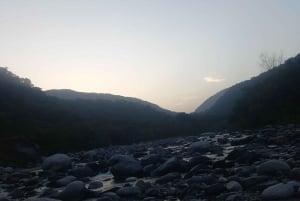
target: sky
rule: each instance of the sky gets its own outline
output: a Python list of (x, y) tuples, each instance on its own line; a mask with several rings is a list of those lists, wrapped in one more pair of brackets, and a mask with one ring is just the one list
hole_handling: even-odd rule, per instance
[(164, 108), (179, 112), (192, 112), (206, 99), (221, 90), (257, 75), (263, 71), (259, 66), (259, 55), (264, 52), (282, 52), (285, 58), (296, 56), (300, 51), (300, 0), (294, 0), (135, 0), (0, 0), (0, 66), (5, 67), (19, 76), (29, 78), (33, 84), (45, 90), (50, 89), (72, 89), (84, 92), (108, 93), (139, 98), (159, 105)]

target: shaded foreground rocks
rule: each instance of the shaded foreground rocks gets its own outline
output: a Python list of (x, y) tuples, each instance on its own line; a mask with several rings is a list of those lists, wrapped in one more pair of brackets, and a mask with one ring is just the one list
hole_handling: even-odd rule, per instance
[(47, 171), (57, 171), (66, 170), (71, 167), (71, 163), (72, 161), (70, 157), (65, 154), (55, 154), (53, 155), (48, 157), (43, 161), (42, 165), (42, 169), (46, 170)]
[[(55, 154), (45, 158), (41, 164), (29, 169), (16, 169), (8, 167), (0, 167), (0, 201), (22, 200), (35, 201), (77, 201), (81, 200), (92, 201), (127, 201), (131, 200), (156, 201), (170, 200), (232, 201), (289, 200), (293, 201), (300, 200), (300, 127), (295, 125), (286, 126), (270, 126), (257, 130), (249, 130), (225, 133), (220, 132), (206, 133), (196, 136), (181, 137), (123, 146), (114, 146), (75, 153), (61, 154)], [(284, 143), (280, 143), (280, 139), (284, 139)]]

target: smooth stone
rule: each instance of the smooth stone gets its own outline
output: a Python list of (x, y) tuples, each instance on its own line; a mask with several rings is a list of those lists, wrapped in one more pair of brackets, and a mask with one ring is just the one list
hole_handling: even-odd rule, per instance
[(141, 163), (144, 167), (145, 166), (152, 164), (159, 164), (165, 162), (165, 160), (166, 160), (164, 156), (157, 154), (150, 154), (145, 156), (141, 159)]
[(67, 185), (65, 189), (59, 194), (59, 198), (65, 201), (81, 200), (82, 199), (85, 197), (86, 188), (84, 183), (80, 181), (75, 181)]
[(169, 173), (165, 175), (162, 176), (156, 180), (156, 183), (160, 184), (164, 184), (172, 181), (176, 179), (180, 179), (181, 177), (180, 173), (176, 172), (172, 172), (174, 173)]
[(266, 176), (251, 176), (253, 177), (249, 177), (241, 180), (241, 183), (244, 189), (253, 188), (257, 185), (262, 183), (268, 180), (270, 178)]
[(90, 167), (86, 166), (84, 167), (78, 167), (71, 169), (69, 173), (74, 176), (78, 178), (82, 178), (87, 177), (95, 176), (96, 174)]
[(98, 201), (119, 201), (120, 199), (120, 198), (116, 193), (112, 192), (106, 192), (108, 193), (103, 193), (99, 199), (96, 200)]
[(143, 173), (143, 169), (139, 161), (138, 161), (131, 156), (123, 155), (116, 155), (111, 158), (109, 163), (113, 165), (110, 170), (112, 171), (110, 172), (114, 175), (115, 179), (124, 179), (128, 177), (138, 177), (142, 175)]
[(152, 172), (152, 174), (156, 176), (160, 176), (171, 172), (183, 172), (185, 171), (187, 166), (187, 162), (183, 161), (183, 160), (176, 157), (173, 157), (169, 159), (164, 163)]
[(205, 153), (211, 151), (213, 149), (213, 145), (210, 143), (206, 141), (197, 141), (199, 142), (195, 142), (190, 145), (188, 150), (189, 150), (190, 153), (198, 152), (199, 153)]
[(218, 183), (216, 184), (214, 184), (206, 188), (205, 191), (208, 195), (214, 195), (212, 196), (218, 195), (224, 192), (225, 190), (226, 192), (226, 189), (224, 185), (225, 184)]
[(115, 192), (120, 196), (124, 196), (127, 197), (140, 195), (141, 194), (141, 190), (137, 187), (123, 187), (119, 189)]
[(196, 156), (192, 158), (191, 158), (188, 163), (189, 163), (190, 167), (193, 167), (199, 164), (205, 165), (206, 167), (212, 163), (210, 158), (209, 158), (205, 156)]
[(214, 175), (212, 174), (208, 174), (210, 175), (196, 176), (192, 176), (189, 180), (188, 178), (187, 182), (189, 185), (194, 184), (199, 184), (204, 183), (208, 185), (216, 184), (218, 182), (218, 178)]
[(241, 191), (243, 190), (241, 184), (239, 182), (235, 181), (231, 181), (229, 182), (225, 185), (227, 190), (230, 191), (236, 192)]
[(293, 179), (300, 180), (300, 168), (293, 168), (295, 169), (291, 169), (293, 170), (291, 171)]
[(43, 161), (42, 165), (42, 169), (43, 169), (47, 171), (57, 171), (69, 169), (71, 167), (72, 161), (70, 157), (65, 154), (55, 154), (48, 157)]
[(49, 198), (29, 198), (24, 201), (60, 201), (60, 200)]
[(91, 182), (88, 186), (88, 189), (92, 190), (97, 189), (103, 187), (103, 183), (99, 181), (95, 181)]
[(286, 173), (290, 172), (290, 168), (288, 164), (285, 162), (280, 160), (276, 160), (274, 159), (272, 160), (271, 160), (264, 162), (257, 167), (257, 172), (262, 175), (275, 175), (279, 173)]
[(60, 179), (56, 181), (56, 184), (60, 187), (66, 186), (67, 185), (76, 180), (77, 180), (77, 178), (73, 176), (69, 175), (71, 176), (67, 176)]
[(293, 198), (296, 193), (296, 188), (299, 188), (300, 184), (300, 183), (294, 182), (290, 182), (286, 183), (281, 183), (271, 186), (267, 188), (262, 192), (261, 197), (266, 200), (273, 200), (288, 199)]

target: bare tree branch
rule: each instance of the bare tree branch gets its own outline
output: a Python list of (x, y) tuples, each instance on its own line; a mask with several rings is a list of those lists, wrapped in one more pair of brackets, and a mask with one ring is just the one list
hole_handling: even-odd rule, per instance
[(278, 66), (284, 62), (284, 57), (282, 52), (278, 53), (278, 54), (274, 52), (271, 54), (267, 53), (269, 52), (265, 52), (260, 54), (260, 60), (259, 64), (261, 68), (267, 71), (277, 66)]

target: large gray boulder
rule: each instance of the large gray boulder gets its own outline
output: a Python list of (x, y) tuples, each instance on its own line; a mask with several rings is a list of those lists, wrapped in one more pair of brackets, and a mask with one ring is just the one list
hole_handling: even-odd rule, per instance
[(192, 143), (189, 147), (189, 152), (192, 153), (196, 152), (200, 153), (204, 153), (212, 151), (214, 147), (212, 144), (206, 141), (200, 141)]
[(59, 187), (62, 187), (67, 185), (71, 183), (76, 180), (77, 180), (77, 178), (73, 176), (69, 175), (67, 176), (66, 176), (56, 181), (56, 185)]
[(257, 172), (262, 175), (275, 175), (279, 173), (288, 173), (290, 172), (290, 168), (288, 164), (285, 162), (281, 160), (273, 160), (275, 159), (264, 162), (257, 167)]
[(42, 169), (48, 171), (57, 171), (66, 170), (70, 168), (72, 163), (72, 159), (68, 156), (65, 154), (55, 154), (48, 157), (43, 161), (42, 165)]
[(242, 191), (243, 189), (240, 183), (236, 181), (231, 181), (227, 183), (226, 184), (225, 186), (228, 191), (239, 192), (237, 191)]
[(120, 188), (116, 193), (120, 196), (124, 196), (127, 197), (136, 196), (140, 194), (141, 194), (141, 190), (137, 187), (124, 187)]
[(84, 183), (80, 181), (75, 181), (67, 185), (65, 189), (59, 194), (59, 198), (64, 201), (74, 201), (81, 200), (85, 197), (87, 190)]
[(134, 158), (132, 156), (126, 155), (114, 155), (109, 161), (109, 162), (112, 166), (110, 170), (112, 174), (113, 174), (115, 179), (124, 179), (128, 177), (138, 177), (142, 175), (143, 171), (143, 169), (139, 161), (138, 161)]
[(299, 188), (300, 184), (300, 183), (291, 181), (291, 182), (286, 183), (281, 183), (271, 186), (267, 188), (262, 192), (261, 197), (265, 200), (276, 200), (289, 199), (294, 197), (296, 193), (296, 189)]
[(24, 201), (60, 201), (60, 200), (49, 198), (29, 198)]
[(187, 166), (187, 162), (183, 161), (183, 160), (176, 157), (173, 157), (169, 159), (152, 172), (153, 175), (157, 176), (161, 176), (168, 173), (173, 172), (184, 172), (186, 170)]

